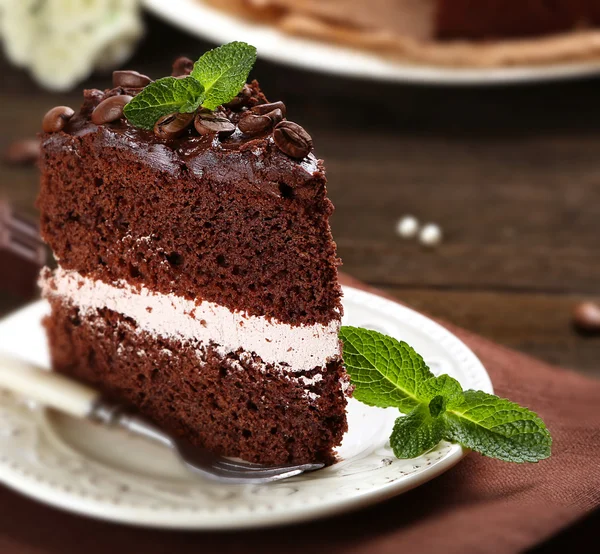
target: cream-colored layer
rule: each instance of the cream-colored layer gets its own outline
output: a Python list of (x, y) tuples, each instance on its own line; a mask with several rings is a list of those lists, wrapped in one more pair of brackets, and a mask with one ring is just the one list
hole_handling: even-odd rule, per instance
[(40, 280), (43, 297), (59, 296), (79, 307), (83, 312), (87, 313), (106, 308), (133, 319), (139, 329), (162, 337), (194, 343), (201, 347), (212, 343), (218, 345), (222, 354), (242, 349), (260, 356), (265, 364), (274, 364), (293, 372), (309, 370), (324, 365), (341, 354), (338, 336), (340, 322), (335, 320), (326, 325), (319, 324), (294, 326), (265, 318), (245, 314), (208, 301), (195, 302), (173, 294), (160, 294), (143, 287), (135, 288), (124, 281), (111, 285), (84, 277), (77, 272), (59, 268), (53, 272), (46, 268), (42, 273)]

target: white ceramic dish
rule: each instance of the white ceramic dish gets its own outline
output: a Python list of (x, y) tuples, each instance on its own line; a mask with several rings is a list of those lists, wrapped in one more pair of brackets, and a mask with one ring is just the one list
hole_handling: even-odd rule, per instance
[[(461, 447), (445, 443), (421, 457), (411, 460), (395, 460), (387, 440), (398, 412), (367, 407), (353, 400), (348, 408), (349, 430), (338, 452), (340, 461), (329, 468), (278, 483), (257, 486), (212, 484), (194, 477), (183, 469), (169, 450), (140, 438), (47, 411), (0, 391), (0, 480), (8, 486), (49, 504), (81, 514), (118, 522), (155, 527), (189, 529), (234, 529), (276, 525), (312, 519), (369, 505), (409, 490), (439, 475), (460, 461), (465, 454)], [(464, 387), (493, 392), (489, 377), (479, 360), (459, 339), (438, 324), (414, 311), (372, 294), (346, 287), (344, 301), (346, 324), (373, 328), (407, 341), (422, 354), (435, 373), (447, 373), (458, 379)], [(49, 361), (41, 319), (49, 308), (45, 301), (38, 301), (0, 322), (0, 349), (46, 367)]]
[(387, 81), (448, 85), (480, 85), (559, 80), (600, 74), (600, 62), (562, 63), (543, 66), (519, 66), (500, 68), (449, 68), (403, 63), (386, 59), (380, 56), (346, 47), (288, 35), (271, 26), (247, 21), (204, 4), (198, 0), (143, 0), (146, 7), (157, 15), (197, 36), (220, 44), (238, 40), (247, 42), (257, 47), (260, 57), (276, 62), (331, 74)]

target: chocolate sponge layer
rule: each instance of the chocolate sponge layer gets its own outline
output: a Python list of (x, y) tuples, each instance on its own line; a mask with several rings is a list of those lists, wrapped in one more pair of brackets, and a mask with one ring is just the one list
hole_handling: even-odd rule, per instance
[(340, 443), (347, 426), (345, 414), (346, 401), (339, 380), (346, 378), (340, 361), (331, 362), (325, 367), (298, 374), (309, 378), (320, 372), (324, 378), (307, 388), (299, 379), (288, 379), (271, 366), (258, 364), (237, 352), (223, 357), (211, 346), (199, 357), (194, 347), (176, 341), (163, 339), (138, 330), (132, 321), (117, 313), (107, 310), (84, 316), (73, 306), (56, 297), (51, 299), (52, 314), (45, 320), (54, 370), (93, 385), (111, 397), (132, 406), (158, 425), (196, 445), (203, 446), (219, 453), (265, 464), (323, 462), (328, 464), (334, 461), (332, 449)]
[[(269, 134), (250, 138), (238, 133), (220, 142), (215, 136), (188, 136), (163, 142), (152, 134), (131, 126), (124, 120), (98, 127), (87, 118), (90, 107), (86, 105), (63, 132), (44, 135), (42, 142), (40, 207), (42, 235), (60, 261), (61, 267), (110, 283), (123, 279), (133, 284), (140, 283), (157, 292), (210, 301), (255, 315), (273, 317), (285, 323), (325, 323), (341, 317), (341, 290), (337, 282), (338, 259), (328, 224), (333, 207), (327, 196), (324, 167), (311, 155), (301, 161), (290, 158), (278, 150)], [(102, 98), (102, 93), (88, 95), (88, 103)]]

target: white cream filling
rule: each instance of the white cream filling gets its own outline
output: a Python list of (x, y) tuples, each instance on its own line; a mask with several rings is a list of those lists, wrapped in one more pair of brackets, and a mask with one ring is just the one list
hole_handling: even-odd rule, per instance
[(265, 364), (272, 364), (291, 372), (300, 372), (323, 366), (332, 359), (341, 355), (338, 334), (341, 322), (335, 319), (326, 325), (319, 324), (294, 326), (278, 321), (231, 310), (214, 302), (189, 300), (173, 294), (161, 294), (142, 287), (136, 288), (123, 281), (110, 285), (98, 280), (88, 279), (77, 272), (60, 268), (52, 272), (45, 268), (40, 279), (43, 297), (60, 296), (88, 315), (100, 309), (109, 309), (134, 320), (139, 330), (163, 337), (197, 344), (199, 349), (212, 343), (219, 346), (219, 352), (224, 355), (241, 349), (258, 355)]

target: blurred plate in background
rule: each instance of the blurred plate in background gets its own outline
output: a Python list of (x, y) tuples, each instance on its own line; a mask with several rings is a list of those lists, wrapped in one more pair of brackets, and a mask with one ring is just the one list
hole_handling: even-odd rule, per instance
[(596, 61), (538, 66), (520, 66), (497, 68), (448, 68), (402, 63), (363, 51), (288, 35), (272, 26), (244, 20), (206, 5), (199, 0), (143, 0), (146, 7), (159, 16), (202, 38), (221, 44), (236, 40), (248, 42), (257, 47), (261, 58), (306, 69), (345, 76), (397, 82), (449, 85), (480, 85), (560, 80), (600, 74), (600, 61)]

